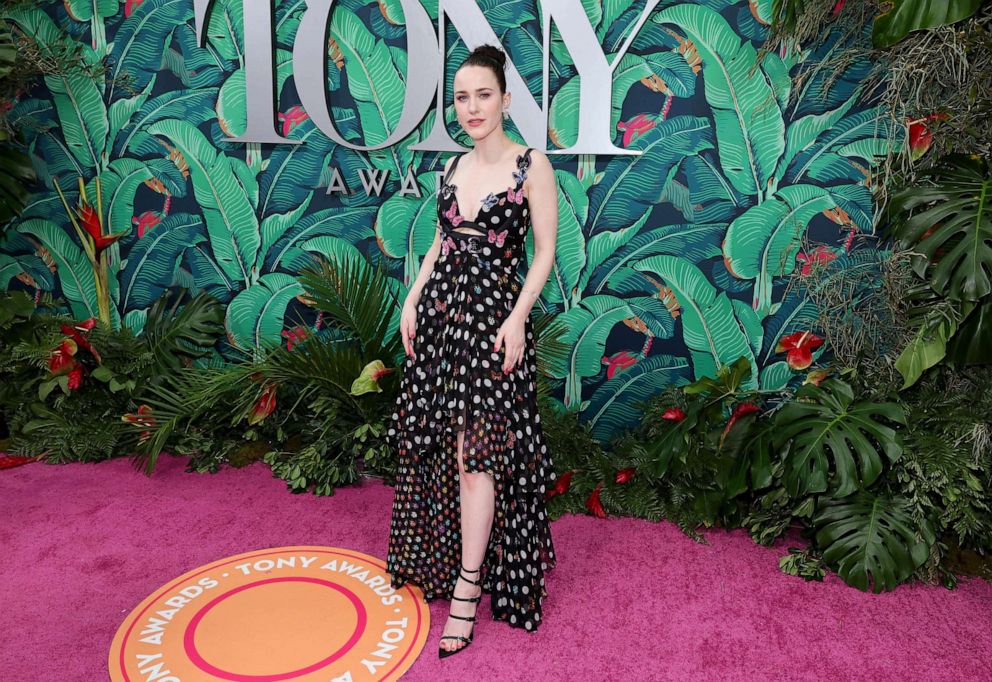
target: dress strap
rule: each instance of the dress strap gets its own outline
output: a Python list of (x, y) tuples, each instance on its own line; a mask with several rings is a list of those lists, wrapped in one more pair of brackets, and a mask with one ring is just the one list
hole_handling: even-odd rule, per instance
[(454, 159), (451, 166), (448, 171), (443, 180), (443, 184), (448, 185), (450, 184), (449, 181), (456, 168), (459, 161), (463, 154), (458, 154)]
[(517, 156), (517, 170), (512, 174), (518, 188), (521, 187), (526, 179), (529, 168), (531, 163), (530, 158), (530, 153), (532, 148), (528, 147), (523, 154)]

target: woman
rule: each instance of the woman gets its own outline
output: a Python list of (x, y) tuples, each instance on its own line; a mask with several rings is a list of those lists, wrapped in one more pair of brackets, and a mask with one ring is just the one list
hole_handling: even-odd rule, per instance
[[(557, 228), (557, 190), (552, 166), (543, 153), (515, 144), (501, 126), (511, 102), (504, 75), (505, 53), (485, 44), (472, 52), (454, 75), (454, 97), (458, 121), (474, 142), (474, 150), (448, 160), (439, 192), (437, 233), (403, 305), (400, 327), (407, 357), (393, 419), (387, 435), (399, 456), (387, 565), (394, 588), (411, 581), (421, 586), (427, 600), (450, 596), (452, 604), (438, 649), (441, 659), (466, 647), (472, 642), (476, 611), (483, 591), (490, 590), (493, 618), (535, 632), (541, 620), (541, 603), (546, 594), (544, 574), (556, 561), (543, 495), (556, 479), (542, 433), (535, 394), (536, 372), (535, 340), (529, 314), (553, 266)], [(525, 259), (525, 237), (532, 226), (535, 254), (522, 287), (517, 278), (517, 264)]]

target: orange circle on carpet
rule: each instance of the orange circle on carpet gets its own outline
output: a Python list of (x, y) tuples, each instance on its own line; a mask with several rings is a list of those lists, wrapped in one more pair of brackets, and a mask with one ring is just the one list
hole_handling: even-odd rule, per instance
[(289, 679), (296, 682), (381, 681), (398, 679), (413, 664), (427, 640), (430, 613), (419, 587), (410, 583), (398, 589), (392, 588), (383, 560), (347, 549), (301, 546), (260, 550), (225, 558), (184, 574), (156, 590), (129, 614), (115, 634), (109, 656), (110, 679), (114, 682), (136, 682), (153, 679), (159, 682), (278, 682)]

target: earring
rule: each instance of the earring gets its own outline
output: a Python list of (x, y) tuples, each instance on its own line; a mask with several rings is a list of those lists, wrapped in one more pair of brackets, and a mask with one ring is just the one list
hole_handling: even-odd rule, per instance
[(504, 120), (508, 120), (508, 111), (509, 110), (505, 109), (503, 111), (503, 118)]

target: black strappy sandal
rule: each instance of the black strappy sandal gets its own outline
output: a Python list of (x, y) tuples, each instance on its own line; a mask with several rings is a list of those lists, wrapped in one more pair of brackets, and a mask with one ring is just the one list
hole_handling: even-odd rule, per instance
[[(474, 624), (476, 620), (476, 616), (466, 617), (448, 613), (450, 617), (463, 620), (470, 621), (473, 625), (468, 638), (461, 636), (443, 636), (439, 639), (455, 639), (465, 642), (465, 646), (460, 647), (452, 650), (447, 650), (439, 646), (438, 654), (441, 659), (467, 649), (471, 643), (474, 636)], [(472, 580), (464, 575), (464, 573), (477, 573), (481, 571), (481, 567), (471, 572), (462, 565), (461, 568), (460, 578), (468, 582), (476, 585), (480, 585), (480, 581)], [(452, 595), (452, 599), (455, 600), (477, 603), (481, 601), (481, 593), (479, 597), (465, 598), (459, 597)]]

